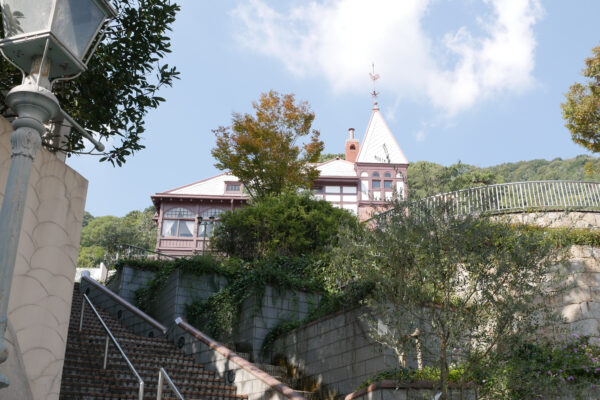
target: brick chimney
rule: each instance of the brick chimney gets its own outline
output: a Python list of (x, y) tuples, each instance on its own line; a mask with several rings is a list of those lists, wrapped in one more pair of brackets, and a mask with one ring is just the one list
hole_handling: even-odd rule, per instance
[(354, 134), (355, 130), (354, 128), (349, 128), (348, 133), (349, 131), (349, 137), (346, 141), (345, 150), (345, 161), (356, 162), (357, 157), (359, 149), (359, 141), (354, 138)]

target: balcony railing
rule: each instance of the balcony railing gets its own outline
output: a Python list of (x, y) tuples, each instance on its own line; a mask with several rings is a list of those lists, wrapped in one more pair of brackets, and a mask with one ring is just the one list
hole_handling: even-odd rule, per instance
[(458, 216), (477, 212), (500, 213), (508, 212), (566, 210), (600, 210), (600, 183), (594, 182), (572, 181), (530, 181), (528, 182), (517, 182), (500, 184), (471, 188), (453, 192), (436, 195), (423, 199), (429, 206), (433, 206), (437, 203), (444, 202), (450, 204)]

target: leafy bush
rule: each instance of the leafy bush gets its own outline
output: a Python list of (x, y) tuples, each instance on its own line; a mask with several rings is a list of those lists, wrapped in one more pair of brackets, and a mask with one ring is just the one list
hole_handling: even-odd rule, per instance
[(576, 397), (580, 396), (589, 396), (589, 390), (594, 390), (600, 383), (600, 344), (598, 340), (587, 337), (580, 337), (576, 334), (566, 340), (557, 342), (544, 341), (533, 343), (517, 339), (504, 351), (493, 355), (483, 367), (473, 375), (473, 381), (480, 385), (481, 398), (488, 399), (520, 399), (543, 398), (550, 396), (554, 398), (566, 392)]
[(280, 195), (268, 195), (246, 207), (222, 214), (220, 223), (211, 242), (217, 250), (230, 256), (250, 260), (277, 255), (291, 257), (321, 254), (331, 246), (336, 246), (339, 225), (359, 226), (357, 219), (348, 212), (334, 207), (326, 201), (312, 199), (308, 194), (284, 193)]
[[(381, 371), (361, 383), (357, 389), (365, 388), (374, 383), (384, 380), (393, 380), (400, 384), (404, 383), (425, 382), (429, 382), (436, 383), (440, 381), (440, 369), (435, 367), (426, 366), (421, 369), (398, 368)], [(449, 371), (449, 375), (448, 379), (450, 383), (460, 383), (463, 377), (465, 372), (461, 367), (450, 366)]]

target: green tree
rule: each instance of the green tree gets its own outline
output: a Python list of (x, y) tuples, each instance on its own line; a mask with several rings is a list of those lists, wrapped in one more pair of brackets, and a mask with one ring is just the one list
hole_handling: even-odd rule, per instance
[(358, 220), (347, 211), (334, 207), (326, 201), (313, 199), (307, 194), (297, 194), (290, 191), (279, 195), (270, 194), (252, 203), (247, 207), (224, 213), (211, 241), (214, 248), (229, 255), (247, 260), (262, 258), (273, 255), (293, 257), (319, 254), (337, 243), (339, 224), (358, 226)]
[(586, 84), (576, 83), (571, 86), (569, 91), (566, 95), (566, 101), (561, 105), (563, 118), (566, 120), (566, 126), (570, 131), (574, 142), (581, 145), (594, 152), (600, 152), (600, 45), (592, 49), (593, 56), (585, 60), (586, 67), (583, 71), (583, 75), (587, 78)]
[(409, 203), (398, 203), (388, 212), (375, 219), (370, 229), (345, 233), (339, 241), (332, 265), (331, 284), (336, 285), (365, 280), (374, 282), (375, 288), (367, 301), (368, 309), (367, 318), (372, 328), (371, 334), (374, 339), (394, 350), (401, 366), (406, 366), (406, 354), (415, 353), (435, 359), (440, 369), (440, 383), (444, 399), (448, 398), (448, 375), (450, 361), (458, 361), (454, 349), (459, 349), (466, 373), (514, 332), (525, 334), (532, 331), (545, 314), (543, 298), (548, 295), (548, 271), (556, 261), (557, 251), (551, 244), (543, 240), (543, 233), (520, 226), (514, 226), (479, 215), (454, 216), (452, 206), (441, 203), (429, 209), (423, 202), (414, 201)]
[(492, 184), (497, 182), (496, 174), (488, 169), (484, 169), (459, 162), (448, 167), (443, 166), (438, 164), (424, 161), (420, 161), (410, 165), (407, 172), (408, 183), (408, 187), (414, 197), (421, 198), (441, 193), (449, 192), (468, 188)]
[(151, 206), (142, 211), (132, 211), (122, 218), (112, 216), (92, 217), (88, 212), (84, 217), (84, 225), (82, 229), (78, 262), (78, 267), (88, 267), (97, 266), (100, 261), (113, 258), (116, 253), (122, 250), (122, 245), (131, 245), (146, 249), (154, 250), (156, 242), (156, 225), (153, 219), (155, 214), (155, 208)]
[[(293, 94), (281, 95), (274, 91), (261, 94), (259, 102), (253, 102), (255, 115), (233, 113), (232, 127), (223, 127), (213, 130), (217, 138), (216, 146), (212, 151), (213, 157), (217, 160), (216, 167), (222, 170), (229, 170), (240, 179), (252, 197), (261, 197), (272, 193), (277, 194), (287, 190), (294, 190), (298, 188), (310, 188), (318, 173), (315, 167), (308, 164), (317, 162), (323, 148), (323, 142), (319, 140), (319, 132), (311, 128), (315, 116), (306, 102), (296, 102)], [(305, 137), (311, 140), (302, 145), (297, 142)]]
[[(74, 80), (57, 82), (53, 88), (63, 109), (88, 130), (98, 133), (110, 146), (100, 159), (120, 166), (135, 152), (145, 147), (141, 142), (141, 136), (145, 130), (145, 117), (149, 111), (156, 108), (165, 100), (158, 95), (159, 88), (171, 86), (179, 74), (176, 69), (163, 62), (165, 55), (170, 52), (170, 38), (166, 35), (170, 30), (180, 7), (169, 0), (112, 0), (112, 4), (119, 15), (108, 26), (107, 33), (88, 65), (88, 70)], [(0, 64), (0, 110), (5, 116), (9, 111), (4, 102), (4, 93), (21, 82), (21, 73), (3, 59)], [(79, 132), (73, 131), (63, 149), (68, 155), (81, 152), (84, 147), (84, 142)]]
[(332, 160), (338, 158), (342, 160), (346, 159), (345, 158), (345, 154), (343, 153), (328, 153), (324, 154), (321, 154), (318, 160), (319, 164), (320, 163)]
[(94, 219), (93, 215), (86, 211), (84, 213), (82, 225), (84, 227), (86, 227), (89, 223), (91, 221)]

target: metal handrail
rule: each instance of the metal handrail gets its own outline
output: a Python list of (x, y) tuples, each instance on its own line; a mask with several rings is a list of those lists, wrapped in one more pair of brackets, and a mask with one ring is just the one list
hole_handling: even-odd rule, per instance
[[(122, 249), (126, 249), (128, 252), (128, 256), (132, 255), (131, 254), (131, 250), (135, 250), (140, 252), (141, 253), (149, 253), (157, 255), (160, 257), (165, 257), (173, 259), (176, 259), (177, 257), (159, 252), (151, 250), (137, 246), (129, 244), (122, 244), (124, 243), (117, 245)], [(119, 258), (119, 253), (117, 253), (117, 261)]]
[(112, 291), (104, 286), (93, 279), (86, 276), (82, 276), (81, 280), (89, 283), (93, 285), (97, 289), (114, 300), (119, 303), (125, 308), (148, 323), (149, 324), (159, 330), (164, 337), (166, 335), (168, 328), (161, 324), (157, 321)]
[(144, 382), (133, 365), (104, 321), (86, 294), (82, 294), (85, 301), (82, 303), (79, 330), (81, 333), (83, 325), (83, 319), (85, 307), (85, 303), (87, 302), (106, 332), (105, 350), (104, 357), (103, 369), (107, 368), (108, 355), (109, 339), (111, 340), (137, 379), (139, 385), (138, 396), (139, 400), (143, 400), (144, 392)]
[(555, 209), (600, 209), (600, 182), (558, 180), (556, 181), (537, 181), (515, 182), (476, 187), (437, 195), (423, 199), (426, 204), (432, 206), (439, 202), (452, 204), (455, 214), (460, 215), (470, 214), (476, 212), (487, 212), (496, 213), (522, 211), (527, 211)]
[(164, 368), (161, 367), (159, 371), (157, 394), (157, 400), (162, 400), (162, 395), (164, 383), (163, 378), (174, 393), (179, 400), (184, 400), (184, 398), (179, 391), (167, 373)]

